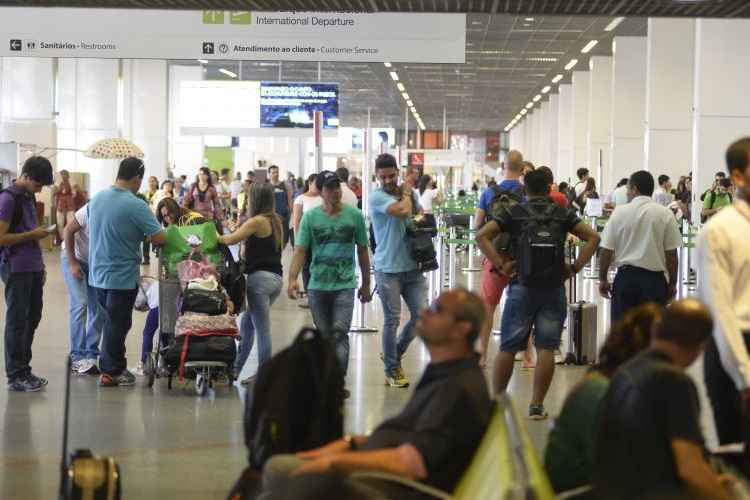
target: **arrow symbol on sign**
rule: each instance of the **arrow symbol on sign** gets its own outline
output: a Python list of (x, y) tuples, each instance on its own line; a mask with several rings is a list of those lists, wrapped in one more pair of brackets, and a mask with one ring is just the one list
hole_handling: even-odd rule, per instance
[(15, 39), (11, 40), (10, 41), (10, 49), (14, 51), (20, 51), (21, 49), (21, 40)]

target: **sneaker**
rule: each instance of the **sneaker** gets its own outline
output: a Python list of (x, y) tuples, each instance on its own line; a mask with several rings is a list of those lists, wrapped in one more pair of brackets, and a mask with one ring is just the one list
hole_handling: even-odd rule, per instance
[(562, 351), (556, 350), (554, 353), (554, 360), (555, 364), (559, 365), (563, 364), (565, 360), (561, 352)]
[(521, 352), (517, 352), (514, 357), (514, 361), (523, 361), (523, 357), (524, 355), (523, 351), (519, 351)]
[(78, 361), (73, 361), (71, 365), (71, 373), (78, 374), (80, 373), (81, 368), (86, 360), (76, 360)]
[(345, 399), (349, 399), (351, 395), (350, 391), (348, 389), (344, 388), (343, 391), (343, 398)]
[(85, 365), (79, 370), (79, 374), (86, 375), (99, 375), (100, 373), (97, 365), (97, 361), (94, 359), (85, 359)]
[(408, 379), (404, 375), (402, 370), (399, 366), (392, 374), (386, 374), (385, 378), (386, 380), (386, 384), (391, 387), (398, 388), (403, 388), (408, 387), (409, 383)]
[(43, 387), (48, 385), (48, 380), (42, 377), (40, 377), (32, 373), (30, 373), (28, 377), (34, 380), (39, 382)]
[(133, 371), (134, 374), (138, 376), (144, 376), (144, 366), (143, 362), (139, 361)]
[(309, 302), (307, 296), (303, 296), (305, 297), (301, 297), (298, 301), (298, 307), (302, 308), (309, 309)]
[(539, 405), (529, 404), (529, 419), (534, 420), (543, 420), (548, 418), (548, 414), (545, 409), (543, 405)]
[[(18, 392), (37, 392), (41, 390), (46, 383), (46, 380), (35, 377), (29, 376), (9, 382), (7, 386), (9, 391)], [(44, 380), (44, 383), (41, 382)]]
[(110, 374), (102, 373), (99, 380), (99, 385), (103, 387), (126, 386), (130, 386), (135, 385), (136, 379), (134, 375), (128, 370), (124, 370), (120, 374), (115, 376)]

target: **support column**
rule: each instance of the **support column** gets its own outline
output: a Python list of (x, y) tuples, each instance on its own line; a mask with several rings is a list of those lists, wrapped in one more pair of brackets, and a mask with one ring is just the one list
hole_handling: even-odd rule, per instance
[(572, 77), (572, 111), (571, 118), (569, 122), (573, 130), (573, 151), (571, 171), (569, 175), (571, 180), (577, 181), (576, 172), (579, 168), (585, 167), (591, 169), (588, 163), (587, 146), (587, 141), (589, 126), (589, 115), (588, 110), (589, 106), (590, 94), (589, 90), (590, 84), (590, 77), (587, 71), (574, 71)]
[(700, 194), (711, 187), (716, 171), (726, 171), (724, 156), (727, 146), (737, 139), (750, 135), (750, 104), (742, 83), (750, 80), (750, 56), (746, 49), (750, 43), (750, 20), (697, 19), (695, 29), (695, 87), (692, 122), (693, 157), (692, 168), (694, 201), (693, 206), (693, 221), (699, 221), (700, 205)]
[(612, 108), (611, 181), (616, 184), (620, 179), (629, 177), (633, 172), (645, 168), (644, 135), (644, 126), (646, 119), (646, 62), (648, 41), (646, 37), (615, 37), (613, 44)]
[[(656, 177), (662, 174), (670, 175), (675, 184), (680, 175), (686, 175), (690, 170), (693, 163), (692, 146), (692, 120), (694, 64), (695, 20), (689, 19), (673, 19), (649, 18), (648, 25), (646, 111), (646, 168)], [(723, 82), (729, 82), (721, 76), (713, 75)]]
[[(592, 56), (589, 61), (589, 74), (590, 78), (589, 93), (589, 123), (587, 137), (587, 164), (597, 183), (598, 193), (611, 193), (614, 189), (611, 173), (610, 160), (611, 125), (612, 89), (612, 57), (606, 56)], [(601, 154), (601, 173), (598, 169)]]
[(569, 182), (574, 178), (573, 159), (574, 130), (573, 125), (573, 88), (571, 84), (561, 84), (558, 88), (559, 92), (558, 121), (558, 162), (556, 174), (559, 183), (565, 181)]
[[(558, 145), (558, 131), (559, 109), (559, 94), (551, 94), (549, 98), (548, 119), (547, 123), (549, 138), (549, 161), (548, 165), (554, 174), (557, 174), (559, 166)], [(555, 175), (555, 181), (559, 183), (558, 175)]]
[(539, 142), (538, 165), (545, 165), (549, 166), (550, 162), (550, 129), (549, 125), (550, 119), (550, 106), (549, 101), (542, 102), (539, 110), (540, 116), (540, 121), (539, 128), (540, 126)]

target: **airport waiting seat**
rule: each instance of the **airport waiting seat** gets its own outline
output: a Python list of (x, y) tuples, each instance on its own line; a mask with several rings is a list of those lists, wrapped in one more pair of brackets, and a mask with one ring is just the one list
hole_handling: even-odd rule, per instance
[(491, 420), (479, 447), (453, 494), (398, 476), (379, 473), (357, 473), (352, 477), (397, 483), (402, 486), (419, 491), (424, 495), (443, 500), (551, 500), (555, 497), (548, 479), (529, 437), (526, 429), (508, 395), (504, 394), (497, 397)]

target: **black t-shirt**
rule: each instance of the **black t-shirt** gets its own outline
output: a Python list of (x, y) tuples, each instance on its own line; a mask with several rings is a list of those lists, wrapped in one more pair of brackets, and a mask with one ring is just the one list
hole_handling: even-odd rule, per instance
[(286, 184), (284, 182), (280, 182), (277, 184), (275, 184), (268, 182), (274, 187), (275, 209), (276, 213), (278, 214), (283, 218), (287, 217), (290, 213), (289, 208), (288, 193)]
[(676, 439), (691, 441), (703, 447), (703, 438), (700, 427), (700, 408), (696, 389), (690, 378), (681, 370), (670, 363), (667, 355), (659, 351), (649, 350), (639, 355), (621, 367), (612, 378), (606, 396), (601, 405), (595, 457), (594, 484), (600, 498), (629, 500), (649, 495), (679, 495), (684, 486), (677, 475), (671, 444)]
[(489, 422), (492, 408), (484, 375), (478, 365), (477, 357), (462, 360), (428, 365), (412, 397), (401, 413), (378, 426), (361, 449), (372, 450), (397, 447), (408, 443), (418, 449), (425, 463), (428, 475), (424, 483), (452, 492), (476, 451)]

